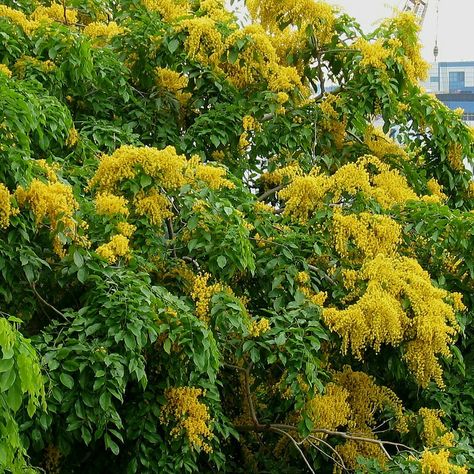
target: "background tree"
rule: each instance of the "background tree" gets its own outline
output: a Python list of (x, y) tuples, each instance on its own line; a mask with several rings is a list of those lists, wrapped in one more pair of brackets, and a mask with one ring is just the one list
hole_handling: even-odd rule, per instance
[[(242, 27), (218, 0), (73, 0), (61, 3), (4, 1), (0, 7), (0, 277), (0, 343), (2, 350), (0, 364), (0, 466), (15, 473), (34, 465), (50, 472), (323, 472), (467, 472), (473, 467), (474, 377), (471, 360), (474, 259), (474, 187), (462, 160), (473, 158), (473, 133), (459, 117), (416, 85), (428, 70), (420, 55), (415, 19), (403, 13), (385, 21), (370, 34), (363, 33), (355, 20), (325, 3), (308, 0), (247, 0), (252, 22)], [(386, 134), (396, 130), (396, 141)]]

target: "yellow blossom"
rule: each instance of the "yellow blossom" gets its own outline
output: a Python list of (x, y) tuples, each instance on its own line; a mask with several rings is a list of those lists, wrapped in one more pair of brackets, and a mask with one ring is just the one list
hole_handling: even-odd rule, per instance
[(317, 395), (306, 404), (306, 411), (309, 417), (313, 422), (316, 428), (334, 430), (347, 424), (351, 413), (351, 408), (348, 402), (349, 392), (344, 388), (333, 383), (327, 383), (324, 394)]
[(112, 215), (119, 214), (128, 215), (129, 211), (127, 207), (127, 202), (125, 198), (121, 196), (118, 196), (108, 192), (98, 193), (95, 199), (95, 205), (97, 214), (102, 215)]
[(456, 466), (449, 461), (450, 453), (448, 450), (443, 449), (438, 451), (425, 450), (422, 454), (420, 461), (421, 469), (422, 474), (468, 474), (468, 469), (465, 467)]
[(195, 301), (196, 307), (196, 316), (200, 319), (206, 322), (209, 320), (209, 304), (213, 295), (223, 290), (222, 285), (218, 283), (210, 285), (208, 285), (208, 281), (211, 275), (207, 274), (198, 275), (194, 278), (193, 287), (191, 293), (191, 298)]
[(188, 83), (188, 78), (184, 75), (170, 69), (157, 67), (155, 70), (155, 81), (158, 87), (173, 93), (182, 105), (185, 105), (192, 95), (189, 93), (184, 93), (183, 89), (187, 87)]
[(40, 159), (35, 161), (35, 162), (45, 173), (47, 178), (50, 183), (54, 183), (58, 181), (57, 173), (59, 169), (59, 164), (57, 163), (48, 164), (45, 159)]
[(38, 27), (38, 22), (29, 20), (24, 13), (13, 9), (9, 7), (4, 5), (0, 5), (0, 17), (5, 17), (10, 19), (14, 23), (20, 27), (24, 32), (28, 34)]
[(148, 10), (159, 12), (162, 16), (165, 22), (172, 21), (180, 17), (185, 16), (191, 11), (191, 7), (188, 0), (142, 0), (142, 2)]
[(381, 129), (369, 126), (364, 135), (364, 142), (367, 146), (372, 154), (381, 159), (387, 156), (397, 156), (405, 160), (409, 158), (408, 154), (403, 148), (384, 133)]
[(258, 337), (269, 330), (270, 328), (270, 321), (266, 318), (261, 318), (258, 322), (254, 320), (252, 320), (252, 321), (249, 328), (249, 333), (250, 337), (254, 337), (254, 338)]
[(10, 69), (4, 64), (1, 64), (0, 62), (0, 74), (2, 74), (8, 77), (9, 79), (12, 75), (12, 73)]
[(69, 24), (73, 24), (77, 23), (78, 19), (77, 15), (77, 11), (74, 9), (67, 8), (62, 5), (58, 3), (53, 3), (49, 6), (38, 6), (30, 16), (31, 19), (40, 22), (44, 22), (48, 23), (52, 21), (64, 23)]
[(75, 211), (79, 206), (74, 197), (71, 186), (66, 185), (58, 182), (50, 183), (44, 183), (38, 179), (34, 179), (26, 190), (19, 186), (14, 194), (20, 207), (24, 207), (28, 204), (35, 216), (37, 223), (48, 220), (53, 230), (56, 229), (59, 222), (63, 222), (65, 226), (75, 230), (76, 224), (73, 215)]
[[(405, 257), (390, 257), (378, 254), (374, 259), (366, 262), (359, 273), (359, 281), (366, 281), (366, 290), (357, 302), (343, 309), (329, 308), (323, 310), (323, 319), (330, 329), (338, 333), (342, 338), (342, 350), (345, 354), (349, 347), (353, 354), (360, 360), (366, 347), (371, 346), (378, 352), (384, 343), (395, 347), (404, 343), (405, 349), (404, 358), (419, 384), (424, 387), (433, 379), (442, 388), (442, 370), (438, 358), (442, 356), (449, 357), (451, 353), (450, 348), (459, 329), (453, 307), (448, 301), (450, 294), (446, 291), (433, 286), (429, 275), (415, 260)], [(409, 301), (409, 309), (404, 309), (404, 303)]]
[(365, 258), (373, 257), (379, 253), (390, 255), (394, 253), (401, 239), (401, 226), (388, 216), (365, 213), (345, 215), (339, 212), (335, 212), (333, 218), (335, 247), (337, 252), (344, 257), (349, 257), (351, 253), (350, 248), (351, 241)]
[(431, 178), (427, 183), (427, 187), (431, 194), (434, 196), (438, 197), (441, 202), (443, 202), (447, 200), (447, 195), (442, 192), (443, 187), (441, 186), (435, 178)]
[(117, 261), (117, 257), (121, 257), (122, 256), (127, 257), (130, 252), (129, 243), (129, 239), (123, 235), (120, 234), (113, 236), (111, 240), (106, 244), (101, 245), (96, 249), (96, 253), (100, 256), (105, 259), (110, 263), (114, 263)]
[(124, 32), (124, 28), (118, 26), (116, 22), (112, 21), (108, 23), (96, 22), (91, 22), (84, 28), (83, 33), (88, 36), (94, 38), (110, 38), (118, 35)]
[(172, 217), (171, 204), (169, 200), (163, 195), (159, 193), (156, 189), (153, 189), (146, 194), (142, 191), (138, 193), (134, 201), (135, 212), (141, 216), (147, 216), (150, 221), (153, 225), (161, 225), (164, 219)]
[(354, 44), (354, 48), (360, 50), (362, 57), (360, 63), (363, 68), (372, 67), (385, 71), (386, 67), (386, 63), (385, 62), (390, 55), (390, 50), (385, 48), (383, 39), (378, 39), (374, 42), (371, 43), (366, 40), (360, 37)]
[(10, 217), (18, 213), (18, 210), (12, 207), (11, 202), (12, 196), (9, 191), (4, 184), (0, 183), (0, 229), (4, 229), (8, 227), (10, 222)]
[(75, 128), (74, 127), (69, 130), (68, 135), (66, 142), (66, 144), (70, 147), (72, 147), (77, 144), (79, 138), (79, 134)]
[(130, 238), (133, 234), (136, 231), (137, 227), (133, 225), (126, 222), (119, 222), (116, 227), (118, 232), (128, 238)]
[(166, 403), (162, 408), (160, 419), (161, 423), (168, 425), (171, 423), (175, 425), (170, 432), (171, 436), (177, 437), (184, 433), (190, 445), (194, 448), (201, 449), (208, 454), (213, 451), (207, 440), (213, 439), (213, 435), (209, 425), (211, 421), (208, 407), (203, 403), (199, 401), (199, 397), (205, 395), (202, 389), (191, 387), (172, 387), (165, 390)]

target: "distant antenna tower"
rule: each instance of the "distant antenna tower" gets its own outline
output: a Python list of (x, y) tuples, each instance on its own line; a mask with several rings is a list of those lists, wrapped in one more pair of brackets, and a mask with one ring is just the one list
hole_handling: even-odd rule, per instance
[(435, 62), (437, 62), (437, 58), (439, 53), (438, 42), (439, 19), (439, 2), (440, 0), (437, 1), (436, 20), (436, 28), (435, 45), (433, 50), (434, 58)]
[(428, 0), (406, 0), (402, 11), (407, 12), (412, 12), (415, 16), (421, 28), (423, 23), (426, 13), (428, 6)]

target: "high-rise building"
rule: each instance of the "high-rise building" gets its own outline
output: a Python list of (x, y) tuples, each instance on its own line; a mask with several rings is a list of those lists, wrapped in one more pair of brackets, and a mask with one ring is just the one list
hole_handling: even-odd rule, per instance
[(474, 124), (474, 61), (465, 61), (461, 62), (440, 62), (432, 64), (429, 75), (429, 80), (422, 84), (429, 92), (435, 93), (438, 98), (451, 109), (462, 108), (464, 111), (463, 119), (467, 122)]

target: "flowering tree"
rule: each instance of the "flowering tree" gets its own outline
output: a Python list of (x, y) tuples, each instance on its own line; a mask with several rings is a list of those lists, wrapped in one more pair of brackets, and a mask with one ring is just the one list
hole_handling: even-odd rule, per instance
[(60, 3), (11, 0), (0, 4), (0, 347), (0, 467), (16, 473), (39, 466), (47, 472), (276, 472), (381, 472), (466, 473), (473, 468), (474, 374), (471, 361), (474, 260), (474, 187), (462, 160), (474, 157), (472, 131), (434, 97), (423, 93), (417, 84), (428, 70), (419, 53), (416, 22), (406, 13), (385, 21), (370, 34), (364, 34), (355, 20), (323, 2), (308, 0), (247, 0), (251, 22), (242, 27), (218, 0), (73, 0)]

